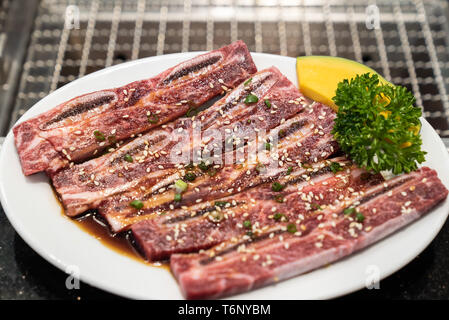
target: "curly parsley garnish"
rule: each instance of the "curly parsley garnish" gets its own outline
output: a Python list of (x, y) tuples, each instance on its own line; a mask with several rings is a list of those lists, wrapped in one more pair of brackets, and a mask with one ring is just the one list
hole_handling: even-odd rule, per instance
[(350, 80), (346, 79), (339, 83), (335, 96), (333, 100), (339, 108), (335, 122), (333, 133), (341, 148), (346, 153), (361, 167), (377, 172), (384, 170), (390, 170), (395, 174), (417, 170), (417, 164), (425, 161), (425, 152), (421, 150), (422, 141), (419, 133), (421, 110), (414, 106), (415, 98), (405, 87), (379, 83), (378, 75), (366, 73)]

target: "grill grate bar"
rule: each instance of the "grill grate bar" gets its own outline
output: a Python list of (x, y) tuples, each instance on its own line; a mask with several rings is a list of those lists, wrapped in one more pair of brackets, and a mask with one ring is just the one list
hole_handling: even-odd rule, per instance
[(354, 8), (353, 6), (349, 6), (347, 10), (347, 11), (349, 15), (349, 24), (352, 42), (353, 42), (354, 52), (356, 60), (360, 63), (363, 63), (362, 56), (362, 50), (361, 48), (359, 35), (357, 29), (356, 21), (354, 15)]
[(111, 26), (111, 30), (108, 43), (107, 51), (107, 55), (105, 65), (107, 67), (111, 66), (113, 62), (113, 56), (115, 49), (117, 41), (118, 28), (119, 26), (122, 9), (122, 1), (120, 0), (116, 0), (114, 6), (112, 19)]
[[(235, 14), (231, 16), (231, 24), (230, 22), (231, 31), (230, 29), (231, 42), (234, 42), (238, 40), (238, 25), (237, 14)], [(239, 10), (239, 8), (237, 4), (236, 5), (236, 0), (233, 0), (232, 3), (232, 7), (237, 13)]]
[(165, 38), (167, 19), (168, 9), (169, 8), (165, 5), (161, 7), (160, 12), (160, 18), (157, 42), (157, 55), (162, 55), (164, 52), (164, 48)]
[(257, 52), (261, 52), (263, 51), (262, 28), (262, 24), (260, 20), (260, 7), (259, 7), (255, 10), (256, 12), (254, 25), (255, 39), (255, 51)]
[(143, 18), (145, 7), (145, 0), (140, 0), (138, 1), (137, 10), (137, 18), (134, 31), (133, 44), (131, 58), (131, 60), (134, 60), (138, 58), (140, 46), (140, 42), (142, 33), (143, 22)]
[(413, 89), (413, 93), (416, 99), (416, 104), (423, 110), (423, 105), (420, 92), (419, 87), (412, 56), (411, 49), (407, 36), (405, 24), (403, 20), (402, 13), (400, 6), (400, 3), (396, 2), (394, 4), (394, 11), (397, 17), (397, 21), (400, 38), (402, 46), (404, 49), (404, 54), (409, 75), (411, 78), (411, 84)]
[(323, 7), (324, 19), (329, 46), (329, 51), (331, 56), (337, 56), (337, 52), (336, 43), (333, 25), (330, 6), (328, 2), (326, 2)]
[(183, 20), (182, 37), (182, 52), (187, 52), (189, 49), (190, 26), (191, 5), (191, 1), (189, 0), (185, 0), (184, 5), (184, 16)]
[(79, 74), (78, 77), (84, 76), (86, 72), (87, 62), (91, 47), (93, 35), (93, 32), (95, 27), (97, 14), (99, 5), (98, 0), (93, 0), (91, 5), (87, 28), (83, 47)]
[(311, 43), (310, 26), (308, 20), (306, 20), (306, 8), (304, 5), (304, 1), (302, 0), (301, 3), (301, 19), (302, 23), (301, 23), (304, 41), (304, 49), (305, 55), (312, 55), (312, 47)]
[(378, 29), (377, 27), (374, 31), (377, 43), (378, 49), (379, 47), (379, 52), (382, 69), (382, 74), (387, 81), (392, 81), (391, 77), (389, 65), (387, 55), (384, 39), (381, 26), (380, 25)]
[(286, 25), (284, 19), (284, 11), (282, 7), (279, 3), (278, 6), (278, 13), (279, 11), (278, 20), (278, 29), (279, 41), (280, 51), (279, 49), (280, 55), (286, 56), (288, 53), (287, 39), (286, 30)]
[(209, 0), (208, 2), (209, 6), (208, 10), (207, 27), (207, 31), (206, 29), (207, 34), (206, 39), (206, 50), (209, 51), (213, 50), (214, 48), (214, 21), (212, 17), (211, 6), (210, 7), (211, 1)]

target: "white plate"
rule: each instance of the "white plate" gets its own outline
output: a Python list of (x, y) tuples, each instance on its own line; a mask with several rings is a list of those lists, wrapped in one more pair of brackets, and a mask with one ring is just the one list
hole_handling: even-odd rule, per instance
[[(51, 263), (66, 272), (78, 268), (81, 280), (91, 285), (122, 296), (139, 299), (177, 299), (182, 298), (178, 285), (170, 273), (161, 268), (151, 267), (120, 254), (105, 246), (93, 237), (80, 229), (77, 225), (62, 215), (60, 207), (44, 174), (39, 174), (28, 177), (23, 176), (13, 141), (13, 135), (10, 131), (0, 153), (0, 190), (1, 202), (9, 220), (20, 235), (34, 250)], [(380, 242), (358, 253), (331, 265), (277, 284), (247, 293), (232, 297), (242, 299), (313, 299), (330, 298), (346, 294), (365, 287), (366, 280), (376, 276), (375, 271), (379, 270), (381, 280), (404, 266), (417, 256), (435, 237), (445, 221), (449, 212), (449, 200), (447, 200), (423, 218)], [(148, 78), (178, 63), (194, 56), (199, 53), (182, 53), (143, 59), (108, 68), (91, 74), (70, 83), (49, 95), (34, 105), (19, 121), (26, 120), (78, 95), (96, 90), (120, 86), (135, 80)], [(440, 138), (424, 118), (422, 132), (424, 148), (428, 153), (426, 165), (437, 170), (444, 184), (449, 188), (449, 156)], [(277, 67), (296, 85), (295, 58), (253, 53), (253, 58), (259, 70), (273, 65)]]

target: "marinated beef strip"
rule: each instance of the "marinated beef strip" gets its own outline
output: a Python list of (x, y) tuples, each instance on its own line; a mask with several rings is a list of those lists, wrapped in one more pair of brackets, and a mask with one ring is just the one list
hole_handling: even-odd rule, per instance
[[(272, 183), (266, 183), (229, 197), (202, 203), (170, 212), (152, 219), (133, 224), (131, 229), (137, 244), (148, 260), (161, 260), (169, 258), (171, 254), (191, 252), (209, 248), (224, 241), (247, 234), (248, 238), (276, 225), (282, 221), (295, 221), (300, 218), (305, 219), (310, 215), (316, 215), (329, 206), (337, 205), (341, 199), (353, 196), (383, 181), (381, 175), (373, 175), (356, 167), (349, 161), (344, 158), (336, 158), (331, 161), (327, 160), (313, 165), (309, 168), (301, 168), (288, 174), (284, 171), (282, 176), (276, 182), (285, 187), (279, 191), (274, 191)], [(337, 163), (342, 172), (333, 173), (332, 169)]]
[(167, 70), (154, 78), (133, 82), (122, 87), (85, 94), (63, 103), (45, 113), (17, 125), (13, 129), (16, 145), (24, 174), (28, 175), (42, 171), (53, 173), (69, 165), (73, 162), (77, 163), (93, 157), (103, 150), (119, 141), (148, 130), (185, 114), (187, 109), (197, 107), (228, 89), (234, 87), (257, 71), (246, 45), (240, 40), (225, 47), (196, 57)]
[(188, 299), (203, 298), (215, 298), (247, 291), (304, 273), (340, 259), (366, 247), (383, 238), (421, 217), (447, 197), (448, 192), (437, 176), (435, 171), (424, 166), (418, 171), (402, 175), (386, 182), (378, 184), (356, 195), (352, 195), (331, 206), (321, 210), (319, 214), (309, 215), (303, 219), (299, 217), (298, 221), (280, 222), (264, 231), (264, 226), (259, 226), (260, 232), (251, 237), (245, 235), (231, 239), (201, 253), (173, 254), (170, 260), (171, 268), (181, 287), (183, 293)]
[[(175, 191), (172, 183), (165, 185), (157, 185), (161, 189), (151, 188), (135, 188), (131, 191), (108, 198), (98, 207), (98, 212), (105, 217), (113, 231), (120, 231), (139, 221), (151, 219), (154, 214), (194, 204), (203, 201), (209, 201), (237, 193), (265, 182), (274, 181), (288, 170), (292, 170), (303, 163), (315, 163), (328, 157), (339, 149), (331, 134), (335, 113), (327, 106), (317, 103), (311, 105), (304, 105), (303, 111), (285, 121), (281, 120), (279, 125), (262, 137), (256, 159), (252, 159), (252, 153), (248, 151), (249, 145), (237, 149), (232, 154), (231, 164), (217, 165), (211, 165), (206, 173), (196, 168), (194, 172), (197, 177), (194, 181), (188, 182), (188, 188), (182, 195), (181, 201), (175, 201)], [(142, 201), (144, 208), (137, 210), (129, 205), (132, 200)], [(189, 171), (181, 168), (177, 177), (183, 178)], [(274, 149), (266, 150), (266, 141), (271, 141)], [(223, 158), (229, 157), (230, 153), (224, 153)], [(287, 100), (285, 104), (290, 105), (291, 100)], [(213, 170), (212, 177), (209, 170)], [(278, 105), (282, 106), (280, 100)]]
[[(288, 119), (302, 110), (305, 100), (290, 81), (283, 76), (276, 68), (272, 67), (253, 75), (250, 82), (242, 84), (218, 101), (214, 105), (191, 118), (181, 118), (160, 127), (151, 130), (112, 152), (95, 159), (62, 170), (51, 176), (55, 189), (61, 200), (67, 215), (74, 216), (90, 209), (95, 209), (102, 201), (111, 196), (125, 192), (137, 195), (146, 192), (151, 193), (170, 184), (180, 178), (178, 154), (197, 155), (198, 150), (194, 150), (197, 145), (209, 146), (216, 145), (222, 148), (225, 133), (238, 125), (238, 135), (244, 137), (254, 124), (258, 125), (261, 129), (267, 130), (277, 125), (284, 119)], [(297, 99), (302, 98), (301, 102), (291, 103), (287, 105), (280, 104), (275, 114), (270, 113), (268, 109), (262, 107), (263, 102), (248, 105), (243, 102), (250, 92), (258, 95), (261, 99), (267, 96), (273, 98), (273, 104), (279, 99), (276, 95), (279, 90), (289, 88), (288, 98)], [(202, 136), (203, 144), (193, 140), (198, 134)], [(247, 122), (251, 118), (256, 118), (258, 122)], [(214, 135), (217, 131), (222, 135), (217, 139)], [(261, 116), (266, 117), (266, 121), (260, 121)]]

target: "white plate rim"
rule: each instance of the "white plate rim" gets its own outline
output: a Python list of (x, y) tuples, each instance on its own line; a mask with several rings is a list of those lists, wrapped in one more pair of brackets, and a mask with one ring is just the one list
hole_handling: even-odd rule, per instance
[[(364, 284), (359, 281), (343, 287), (320, 290), (309, 295), (294, 293), (291, 289), (292, 284), (299, 279), (309, 278), (315, 274), (326, 272), (327, 268), (321, 268), (304, 275), (270, 286), (246, 293), (230, 297), (230, 299), (254, 299), (281, 299), (278, 293), (287, 290), (287, 294), (283, 298), (289, 299), (304, 298), (321, 299), (332, 298), (350, 293), (363, 288)], [(110, 67), (90, 74), (74, 81), (60, 88), (38, 102), (19, 119), (17, 123), (21, 122), (51, 107), (44, 108), (40, 106), (53, 97), (57, 96), (61, 99), (66, 91), (82, 82), (87, 82), (92, 79), (104, 77), (129, 68), (135, 66), (161, 62), (172, 59), (182, 61), (202, 52), (190, 52), (186, 53), (177, 53), (141, 59)], [(45, 259), (58, 268), (65, 272), (72, 263), (62, 260), (58, 257), (48, 253), (46, 249), (40, 246), (34, 235), (26, 232), (22, 221), (15, 216), (13, 207), (8, 200), (8, 186), (0, 179), (0, 201), (9, 220), (17, 232), (30, 247)], [(425, 239), (415, 244), (414, 253), (406, 255), (401, 261), (396, 263), (394, 267), (390, 267), (381, 273), (380, 279), (383, 279), (405, 266), (426, 248), (439, 232), (449, 213), (449, 199), (446, 200), (422, 219), (426, 219), (436, 211), (446, 210), (446, 214), (440, 213), (432, 232), (426, 235)], [(87, 284), (121, 296), (138, 299), (180, 298), (180, 295), (159, 296), (157, 293), (151, 294), (134, 293), (132, 288), (121, 289), (101, 279), (95, 279), (81, 272), (80, 279)], [(435, 152), (443, 157), (443, 161), (449, 164), (449, 156), (439, 136), (425, 119), (421, 119), (423, 125), (422, 130), (434, 144)], [(271, 60), (274, 64), (282, 62), (295, 63), (295, 58), (259, 53), (252, 53), (254, 59), (258, 65), (258, 60)], [(10, 150), (13, 145), (12, 133), (10, 130), (0, 151), (0, 178), (2, 177), (7, 159), (7, 154), (2, 150)], [(402, 234), (417, 224), (421, 223), (421, 220), (399, 231), (395, 234), (361, 251), (361, 253), (375, 249), (381, 244), (388, 242), (398, 234)], [(358, 257), (359, 252), (333, 264), (331, 268)], [(439, 175), (445, 185), (449, 186), (448, 179), (449, 173), (439, 170)], [(296, 84), (296, 79), (292, 78), (291, 70), (284, 70), (280, 71), (289, 73), (288, 77)], [(60, 101), (67, 100), (73, 97), (66, 97)], [(155, 73), (150, 73), (148, 77), (155, 75)], [(103, 88), (110, 88), (110, 85)], [(270, 295), (270, 291), (275, 293)], [(121, 258), (129, 258), (121, 256)]]

